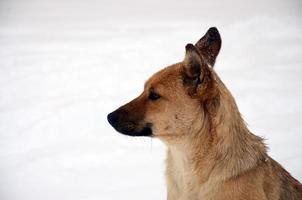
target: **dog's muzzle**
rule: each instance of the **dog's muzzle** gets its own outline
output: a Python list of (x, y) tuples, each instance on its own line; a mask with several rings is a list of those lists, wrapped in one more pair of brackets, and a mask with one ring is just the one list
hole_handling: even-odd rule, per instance
[(123, 134), (131, 136), (152, 136), (152, 125), (151, 123), (147, 123), (140, 119), (131, 118), (127, 112), (119, 109), (115, 111), (109, 114), (108, 113), (107, 119), (108, 121), (112, 126), (117, 131)]

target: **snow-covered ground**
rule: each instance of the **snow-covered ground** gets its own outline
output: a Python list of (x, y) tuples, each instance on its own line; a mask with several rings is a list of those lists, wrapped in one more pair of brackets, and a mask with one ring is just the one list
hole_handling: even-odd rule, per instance
[(266, 138), (270, 155), (278, 161), (297, 178), (302, 182), (302, 26), (301, 1), (236, 1), (232, 3), (225, 1), (155, 1), (90, 0), (86, 1), (74, 0), (0, 0), (0, 200), (68, 200), (92, 200), (96, 199), (113, 200), (123, 199), (142, 200), (166, 199), (164, 175), (165, 146), (159, 141), (143, 138), (131, 138), (116, 133), (107, 122), (106, 114), (135, 97), (142, 91), (144, 81), (152, 74), (163, 67), (183, 59), (185, 45), (200, 38), (210, 26), (217, 26), (223, 38), (223, 46), (215, 67), (218, 72), (237, 100), (240, 110), (253, 132)]

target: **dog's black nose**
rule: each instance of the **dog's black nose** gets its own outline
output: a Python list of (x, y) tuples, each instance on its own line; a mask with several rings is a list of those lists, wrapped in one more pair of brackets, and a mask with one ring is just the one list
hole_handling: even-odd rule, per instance
[(119, 115), (118, 112), (115, 111), (107, 115), (107, 119), (109, 123), (113, 126), (114, 126), (118, 123), (119, 119)]

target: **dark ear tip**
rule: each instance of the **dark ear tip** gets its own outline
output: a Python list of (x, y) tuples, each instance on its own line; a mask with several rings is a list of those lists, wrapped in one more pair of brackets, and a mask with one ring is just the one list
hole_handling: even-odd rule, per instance
[(186, 51), (191, 51), (195, 50), (195, 46), (193, 44), (189, 43), (190, 44), (187, 44), (185, 48), (186, 48)]
[(209, 28), (208, 32), (215, 33), (219, 33), (218, 29), (216, 27), (212, 27), (210, 28)]
[(220, 38), (220, 35), (218, 29), (216, 27), (212, 27), (208, 29), (210, 30), (207, 31), (207, 33), (211, 38)]
[(208, 33), (211, 38), (215, 38), (220, 39), (220, 34), (217, 28), (215, 27), (211, 27), (208, 31)]

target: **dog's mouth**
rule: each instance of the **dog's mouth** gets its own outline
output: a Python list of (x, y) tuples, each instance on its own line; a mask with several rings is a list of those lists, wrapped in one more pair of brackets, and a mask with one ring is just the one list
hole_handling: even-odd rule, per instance
[(132, 136), (148, 136), (152, 137), (153, 136), (152, 129), (152, 125), (153, 124), (144, 122), (141, 120), (138, 121), (140, 122), (124, 120), (121, 118), (119, 113), (113, 112), (107, 116), (108, 121), (115, 130), (125, 135)]
[(151, 125), (148, 122), (145, 126), (139, 129), (125, 127), (123, 126), (114, 127), (117, 131), (125, 135), (132, 136), (151, 136), (149, 137), (153, 136)]

